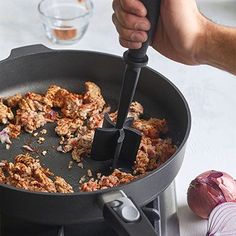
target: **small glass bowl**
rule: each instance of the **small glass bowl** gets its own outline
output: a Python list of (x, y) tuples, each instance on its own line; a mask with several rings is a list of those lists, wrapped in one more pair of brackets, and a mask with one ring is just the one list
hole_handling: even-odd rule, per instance
[(92, 14), (93, 6), (92, 2), (89, 0), (42, 0), (38, 6), (38, 10), (47, 36), (53, 43), (64, 44), (72, 44), (76, 42), (82, 38), (88, 27), (90, 18)]

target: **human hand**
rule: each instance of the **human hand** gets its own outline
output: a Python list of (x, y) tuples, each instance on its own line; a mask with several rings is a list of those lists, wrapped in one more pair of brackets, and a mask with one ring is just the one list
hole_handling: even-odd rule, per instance
[[(165, 56), (171, 59), (186, 64), (193, 65), (200, 64), (199, 59), (200, 55), (204, 49), (205, 43), (205, 37), (207, 25), (207, 20), (198, 10), (195, 0), (162, 0), (161, 5), (160, 16), (158, 22), (157, 29), (152, 42), (152, 47)], [(113, 0), (113, 5), (114, 13), (112, 18), (119, 35), (120, 44), (125, 47), (133, 49), (137, 49), (141, 47), (142, 43), (147, 40), (147, 32), (150, 28), (150, 24), (146, 17), (147, 11), (143, 4), (138, 0)]]

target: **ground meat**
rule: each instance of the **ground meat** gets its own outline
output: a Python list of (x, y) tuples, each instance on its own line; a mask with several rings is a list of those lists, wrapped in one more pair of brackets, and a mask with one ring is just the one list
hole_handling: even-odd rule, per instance
[[(78, 132), (76, 139), (77, 139), (76, 145), (74, 145), (72, 152), (72, 156), (73, 160), (78, 161), (76, 162), (81, 162), (81, 159), (87, 155), (91, 152), (92, 143), (94, 135), (94, 130), (87, 130), (87, 131), (85, 134), (83, 131)], [(70, 141), (70, 140), (71, 139), (67, 140)]]
[(53, 107), (54, 103), (55, 96), (57, 92), (61, 89), (59, 86), (55, 85), (51, 85), (48, 89), (45, 95), (44, 99), (44, 103), (51, 107)]
[(160, 138), (158, 139), (153, 141), (153, 143), (155, 147), (155, 155), (151, 156), (150, 158), (150, 162), (148, 166), (148, 170), (153, 170), (158, 167), (162, 164), (166, 162), (176, 151), (177, 147), (173, 144), (171, 139), (170, 138), (164, 139), (160, 139)]
[(63, 89), (59, 89), (55, 94), (53, 101), (53, 107), (55, 107), (62, 108), (64, 105), (65, 99), (68, 94), (69, 96), (69, 92), (67, 90)]
[[(57, 123), (55, 131), (61, 138), (60, 144), (56, 149), (62, 153), (71, 152), (72, 159), (77, 162), (81, 168), (85, 168), (82, 161), (90, 155), (95, 129), (102, 126), (104, 115), (107, 112), (111, 120), (115, 123), (117, 118), (117, 111), (111, 113), (110, 108), (105, 102), (100, 89), (97, 85), (92, 82), (85, 82), (85, 92), (80, 94), (70, 92), (65, 89), (55, 85), (50, 86), (45, 94), (41, 94), (29, 92), (22, 96), (18, 94), (5, 99), (8, 106), (6, 106), (0, 99), (0, 123), (9, 123), (1, 132), (1, 142), (5, 143), (9, 146), (11, 142), (10, 138), (14, 138), (19, 137), (22, 128), (27, 132), (31, 133), (49, 122)], [(134, 118), (133, 127), (141, 131), (142, 137), (139, 149), (133, 167), (133, 172), (132, 174), (114, 170), (112, 174), (108, 176), (102, 176), (102, 174), (94, 172), (84, 179), (79, 181), (81, 191), (94, 191), (100, 189), (105, 189), (129, 182), (138, 177), (146, 174), (150, 171), (158, 167), (171, 157), (176, 150), (176, 146), (173, 144), (171, 139), (166, 138), (161, 134), (166, 134), (168, 130), (167, 123), (165, 119), (150, 118), (149, 120), (141, 119), (144, 110), (142, 105), (137, 102), (132, 102), (129, 110), (128, 117)], [(43, 168), (37, 160), (27, 155), (18, 155), (14, 163), (8, 162), (1, 162), (0, 169), (0, 183), (5, 183), (32, 191), (53, 192), (60, 192), (62, 193), (73, 192), (73, 188), (60, 177), (55, 177), (47, 168)], [(37, 143), (41, 143), (46, 139), (40, 136)], [(17, 108), (15, 117), (10, 107)], [(86, 182), (87, 177), (97, 176), (97, 179), (91, 178)], [(42, 155), (46, 155), (48, 150), (41, 151)], [(34, 138), (39, 132), (35, 132)]]
[(27, 154), (25, 155), (21, 154), (16, 157), (14, 163), (5, 161), (5, 165), (1, 168), (3, 173), (5, 174), (5, 183), (16, 187), (25, 189), (30, 191), (45, 192), (52, 192), (50, 193), (61, 192), (65, 193), (74, 192), (71, 186), (65, 182), (65, 180), (59, 177), (55, 177), (55, 181), (53, 178), (53, 174), (48, 169), (41, 166), (39, 160), (35, 159)]
[(114, 170), (112, 174), (108, 176), (103, 176), (98, 180), (91, 179), (87, 182), (83, 183), (82, 184), (80, 188), (81, 191), (86, 192), (95, 191), (99, 189), (104, 189), (114, 187), (120, 184), (124, 184), (129, 182), (135, 179), (135, 175), (134, 177), (133, 175), (128, 173), (122, 172), (116, 169), (117, 170)]
[(145, 120), (141, 119), (135, 120), (133, 123), (133, 127), (137, 129), (142, 132), (145, 136), (152, 138), (159, 138), (160, 134), (161, 133), (165, 133), (168, 131), (167, 124), (165, 119), (161, 119), (151, 118), (149, 120)]
[(21, 127), (20, 125), (8, 124), (9, 125), (5, 128), (10, 138), (16, 138), (20, 135), (21, 131)]
[(128, 115), (128, 117), (133, 117), (135, 121), (137, 119), (142, 115), (144, 111), (143, 106), (139, 103), (135, 101), (136, 102), (133, 102), (131, 103)]
[(5, 183), (6, 179), (6, 178), (3, 171), (1, 167), (0, 168), (0, 183), (3, 184)]
[(67, 183), (63, 178), (56, 176), (55, 178), (55, 182), (54, 182), (57, 192), (62, 193), (72, 193), (73, 191), (73, 189), (70, 184)]
[(34, 101), (40, 102), (40, 103), (44, 104), (44, 95), (38, 94), (33, 92), (30, 92), (26, 93), (24, 97)]
[(44, 96), (40, 94), (29, 92), (19, 101), (19, 107), (21, 110), (30, 111), (41, 111), (45, 112), (51, 110), (50, 107), (51, 106), (46, 105), (44, 101)]
[(103, 123), (104, 114), (102, 113), (98, 113), (100, 114), (97, 114), (93, 116), (91, 116), (88, 120), (87, 124), (89, 129), (101, 128)]
[(138, 150), (138, 151), (134, 165), (134, 173), (137, 174), (145, 174), (146, 171), (148, 167), (149, 161), (148, 154), (141, 150)]
[(12, 96), (11, 96), (6, 99), (7, 103), (8, 106), (12, 108), (16, 107), (17, 105), (18, 107), (18, 104), (22, 98), (22, 95), (21, 94), (17, 94)]
[(74, 119), (80, 117), (80, 110), (82, 109), (81, 106), (83, 101), (81, 96), (74, 94), (70, 93), (64, 97), (64, 104), (61, 110), (61, 111), (65, 117), (71, 118)]
[(0, 103), (0, 123), (5, 124), (7, 124), (9, 121), (10, 120), (14, 119), (14, 115), (10, 107), (7, 107), (6, 104), (5, 106), (1, 100)]
[(43, 126), (47, 123), (47, 121), (45, 117), (45, 113), (43, 112), (38, 112), (30, 110), (28, 111), (19, 109), (17, 110), (16, 121), (16, 125), (20, 125), (20, 126), (24, 127), (25, 131), (31, 133), (37, 129)]
[(53, 110), (49, 107), (48, 106), (44, 113), (45, 120), (48, 122), (52, 122), (50, 123), (57, 121), (59, 117), (59, 116), (58, 112), (57, 112)]
[[(130, 117), (131, 117), (135, 120), (137, 120), (143, 113), (143, 106), (139, 103), (135, 101), (131, 103), (129, 111), (127, 116)], [(110, 113), (109, 116), (112, 122), (113, 121), (115, 124), (117, 117), (118, 111), (117, 111)]]
[(55, 129), (56, 133), (60, 136), (65, 136), (69, 138), (72, 135), (70, 134), (74, 134), (79, 127), (83, 125), (83, 121), (79, 118), (72, 119), (68, 118), (62, 118), (57, 121), (57, 125)]
[(84, 95), (84, 103), (96, 103), (98, 111), (102, 111), (105, 104), (105, 102), (101, 93), (101, 90), (95, 83), (91, 82), (85, 82), (86, 92)]

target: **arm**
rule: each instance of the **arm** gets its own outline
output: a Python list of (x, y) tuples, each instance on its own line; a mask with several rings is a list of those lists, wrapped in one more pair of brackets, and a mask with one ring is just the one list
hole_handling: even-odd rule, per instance
[[(195, 0), (162, 0), (160, 17), (155, 35), (152, 44), (153, 48), (155, 49), (165, 56), (178, 62), (190, 65), (207, 64), (227, 71), (236, 75), (236, 28), (229, 28), (215, 24), (203, 16), (198, 9)], [(113, 20), (120, 37), (120, 42), (122, 46), (130, 48), (140, 48), (142, 42), (146, 41), (147, 37), (146, 31), (149, 29), (150, 25), (146, 17), (146, 10), (142, 3), (138, 0), (113, 0), (113, 8), (115, 12), (113, 15)]]
[(207, 64), (226, 71), (236, 75), (236, 28), (227, 27), (218, 25), (212, 22), (208, 22), (206, 26), (205, 32), (205, 40), (203, 44), (202, 49), (198, 55), (198, 59), (201, 64)]

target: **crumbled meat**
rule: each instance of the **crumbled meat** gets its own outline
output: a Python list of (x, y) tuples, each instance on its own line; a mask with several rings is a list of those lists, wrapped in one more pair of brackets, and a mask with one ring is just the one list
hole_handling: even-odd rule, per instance
[[(139, 103), (135, 101), (136, 102), (132, 102), (130, 106), (129, 111), (127, 116), (130, 117), (131, 117), (135, 120), (137, 120), (142, 115), (144, 110), (142, 105)], [(111, 113), (110, 112), (109, 116), (111, 120), (111, 121), (116, 122), (118, 112), (116, 111)]]
[(98, 111), (102, 111), (105, 104), (105, 102), (101, 93), (101, 89), (94, 83), (92, 82), (85, 82), (86, 92), (84, 96), (84, 102), (87, 103), (95, 103), (97, 106)]
[(9, 121), (10, 120), (14, 119), (14, 115), (10, 107), (7, 107), (6, 104), (5, 106), (1, 100), (0, 103), (0, 123), (5, 124), (7, 124)]
[(87, 124), (89, 129), (93, 129), (102, 127), (104, 115), (103, 113), (98, 113), (100, 114), (94, 114), (96, 115), (92, 116), (88, 119), (88, 123)]
[(55, 129), (56, 133), (60, 136), (65, 136), (70, 137), (70, 135), (75, 133), (78, 128), (83, 125), (83, 121), (79, 118), (74, 119), (66, 118), (62, 118), (57, 121), (57, 125)]
[(55, 182), (54, 182), (57, 192), (62, 193), (73, 193), (73, 189), (71, 185), (66, 182), (63, 178), (56, 176), (55, 178)]
[(41, 144), (42, 143), (46, 140), (45, 139), (44, 137), (39, 137), (37, 141), (37, 143)]
[(26, 93), (24, 97), (34, 101), (35, 102), (36, 101), (44, 104), (44, 96), (43, 95), (32, 92), (27, 92), (29, 93)]
[(64, 103), (62, 108), (61, 111), (65, 117), (71, 118), (74, 119), (80, 117), (80, 113), (81, 107), (83, 101), (81, 96), (74, 94), (70, 93), (64, 97)]
[(51, 107), (55, 106), (54, 101), (56, 94), (61, 88), (59, 86), (55, 85), (51, 85), (48, 89), (45, 95), (44, 99), (44, 103)]
[(21, 131), (21, 127), (20, 125), (16, 125), (9, 123), (11, 124), (7, 124), (9, 125), (5, 128), (10, 138), (16, 138), (20, 135)]
[(45, 103), (45, 99), (43, 95), (35, 93), (29, 92), (26, 94), (25, 94), (19, 102), (18, 104), (20, 109), (22, 110), (29, 111), (39, 111), (43, 112), (48, 113), (51, 111), (51, 107)]
[(53, 122), (57, 121), (59, 116), (58, 114), (59, 113), (49, 108), (47, 108), (44, 113), (45, 120), (48, 122)]
[(31, 111), (27, 111), (19, 109), (17, 110), (16, 119), (16, 124), (21, 126), (24, 127), (25, 131), (31, 133), (37, 129), (45, 125), (47, 122), (44, 116), (44, 112), (38, 112), (30, 110)]
[[(65, 180), (59, 177), (55, 177), (55, 181), (53, 178), (53, 174), (46, 168), (42, 167), (38, 160), (32, 157), (27, 154), (25, 155), (21, 154), (16, 157), (14, 163), (5, 161), (5, 166), (1, 167), (2, 175), (1, 173), (2, 178), (5, 183), (16, 187), (25, 189), (30, 191), (45, 192), (52, 192), (50, 193), (61, 192), (65, 193), (74, 192), (71, 186), (65, 182)], [(4, 175), (5, 173), (5, 180)]]
[[(4, 99), (8, 107), (0, 99), (0, 123), (8, 124), (0, 133), (0, 141), (7, 144), (6, 148), (10, 147), (11, 142), (10, 138), (14, 138), (19, 137), (22, 128), (27, 132), (32, 133), (35, 138), (39, 133), (42, 136), (37, 139), (40, 144), (46, 140), (43, 136), (48, 132), (45, 128), (40, 131), (36, 130), (49, 122), (56, 123), (55, 131), (61, 139), (56, 150), (65, 153), (70, 152), (72, 157), (67, 168), (71, 168), (75, 160), (79, 168), (84, 168), (82, 161), (90, 155), (95, 129), (101, 127), (104, 119), (104, 114), (108, 113), (110, 119), (115, 123), (117, 118), (117, 111), (111, 112), (110, 107), (106, 104), (99, 87), (94, 82), (85, 82), (85, 92), (80, 94), (76, 93), (72, 93), (65, 89), (56, 85), (50, 86), (45, 94), (29, 92), (24, 95), (17, 94)], [(164, 137), (168, 130), (166, 119), (149, 118), (149, 120), (141, 119), (144, 111), (143, 106), (137, 102), (132, 102), (129, 110), (128, 117), (134, 118), (133, 127), (141, 132), (142, 137), (139, 149), (133, 167), (133, 174), (126, 173), (115, 169), (111, 175), (105, 176), (100, 173), (93, 173), (88, 168), (87, 173), (87, 177), (82, 177), (79, 181), (81, 191), (94, 191), (100, 189), (105, 189), (129, 182), (140, 176), (144, 175), (163, 164), (176, 151), (176, 147), (170, 139)], [(32, 191), (53, 192), (59, 192), (64, 193), (73, 191), (72, 187), (60, 177), (55, 177), (48, 169), (44, 168), (40, 165), (39, 161), (27, 155), (18, 155), (14, 163), (8, 162), (0, 162), (0, 183), (4, 183)], [(35, 151), (28, 145), (23, 145), (24, 150)], [(48, 150), (40, 150), (40, 153), (45, 156)], [(10, 108), (17, 108), (13, 110), (15, 114), (15, 116)], [(93, 176), (98, 179), (90, 178)]]
[(62, 108), (64, 105), (66, 96), (70, 94), (69, 93), (67, 90), (63, 89), (59, 89), (55, 94), (53, 102), (53, 106), (55, 107)]
[(1, 167), (0, 168), (0, 182), (1, 184), (5, 183), (6, 179), (6, 178), (3, 171)]
[(88, 182), (82, 183), (81, 187), (80, 185), (80, 190), (84, 192), (85, 192), (95, 191), (99, 189), (104, 189), (112, 187), (114, 187), (120, 184), (124, 184), (129, 182), (135, 179), (135, 178), (136, 177), (131, 174), (123, 172), (117, 169), (115, 169), (111, 175), (107, 176), (101, 176), (99, 180), (90, 179)]
[(47, 130), (45, 129), (43, 129), (39, 132), (42, 134), (47, 134)]
[(142, 115), (144, 111), (143, 106), (139, 103), (135, 101), (136, 102), (133, 102), (131, 103), (128, 115), (128, 117), (133, 117), (135, 121), (137, 119)]
[(11, 96), (6, 99), (7, 103), (8, 106), (12, 108), (16, 107), (17, 105), (18, 107), (18, 104), (22, 98), (22, 95), (21, 94), (17, 94), (12, 96)]
[(153, 141), (153, 143), (155, 146), (155, 155), (151, 156), (150, 158), (150, 162), (148, 166), (148, 170), (153, 170), (158, 167), (162, 164), (166, 162), (176, 151), (177, 147), (173, 144), (171, 139), (170, 138), (164, 139), (160, 139), (160, 138), (158, 139)]
[[(76, 145), (72, 148), (74, 148), (72, 152), (72, 157), (75, 161), (80, 162), (82, 158), (89, 154), (91, 150), (92, 143), (94, 135), (94, 130), (89, 130), (84, 134), (82, 133), (78, 133), (77, 136), (77, 140)], [(69, 138), (68, 142), (70, 140)]]
[(149, 161), (148, 154), (141, 150), (138, 150), (138, 151), (134, 165), (134, 173), (137, 174), (145, 174), (146, 171), (148, 167)]
[(165, 119), (161, 119), (151, 118), (149, 120), (145, 120), (141, 119), (135, 120), (133, 123), (133, 127), (137, 129), (142, 132), (142, 133), (148, 137), (153, 138), (159, 138), (160, 134), (161, 133), (165, 133), (168, 131), (167, 124)]

